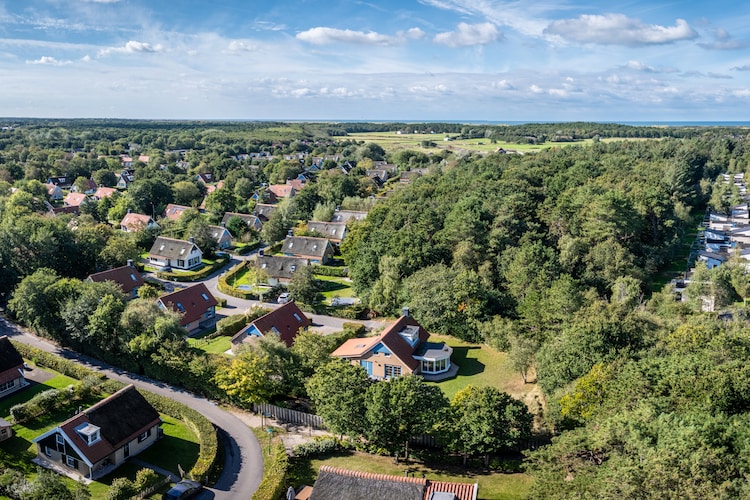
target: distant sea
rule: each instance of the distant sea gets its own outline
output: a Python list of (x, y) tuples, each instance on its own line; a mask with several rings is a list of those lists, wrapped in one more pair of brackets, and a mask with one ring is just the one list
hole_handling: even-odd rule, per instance
[(503, 124), (508, 125), (520, 125), (532, 123), (587, 123), (618, 124), (632, 126), (647, 127), (651, 126), (658, 127), (750, 127), (750, 121), (620, 121), (616, 120), (610, 121), (600, 121), (602, 120), (590, 121), (583, 120), (571, 121), (540, 120), (526, 121), (507, 121), (470, 120), (456, 123), (470, 123), (499, 125)]

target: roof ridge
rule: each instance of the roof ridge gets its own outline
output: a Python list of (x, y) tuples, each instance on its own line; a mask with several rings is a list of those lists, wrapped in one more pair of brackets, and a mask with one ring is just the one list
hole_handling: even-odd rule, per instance
[(101, 407), (109, 404), (113, 401), (120, 397), (131, 390), (137, 390), (133, 384), (129, 384), (117, 391), (110, 396), (99, 401), (95, 404), (84, 410), (81, 413), (88, 415), (90, 412), (100, 408)]
[(324, 465), (320, 467), (320, 472), (328, 472), (341, 475), (363, 479), (381, 480), (414, 484), (425, 486), (427, 485), (427, 479), (423, 478), (400, 476), (385, 474), (364, 472), (334, 467), (332, 466)]

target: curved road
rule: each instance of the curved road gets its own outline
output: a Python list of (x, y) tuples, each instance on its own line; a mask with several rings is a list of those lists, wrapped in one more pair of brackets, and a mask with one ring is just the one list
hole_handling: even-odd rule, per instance
[(59, 347), (29, 333), (0, 316), (0, 335), (5, 335), (18, 341), (81, 363), (105, 374), (110, 378), (139, 387), (182, 403), (198, 411), (218, 427), (220, 438), (225, 438), (225, 454), (224, 467), (217, 482), (197, 498), (206, 499), (210, 498), (231, 500), (238, 498), (250, 498), (260, 484), (263, 474), (263, 458), (260, 444), (250, 429), (235, 416), (217, 406), (215, 403), (181, 389), (129, 373), (96, 360)]

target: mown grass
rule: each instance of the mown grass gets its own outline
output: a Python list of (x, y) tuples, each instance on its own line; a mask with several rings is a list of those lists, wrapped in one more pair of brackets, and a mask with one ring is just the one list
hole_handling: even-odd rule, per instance
[(226, 336), (218, 336), (211, 339), (199, 338), (188, 338), (187, 341), (190, 346), (205, 352), (215, 354), (222, 354), (231, 348), (231, 344), (230, 337)]
[[(390, 153), (408, 149), (426, 152), (443, 150), (456, 151), (460, 150), (485, 153), (494, 152), (499, 148), (527, 152), (539, 151), (552, 147), (558, 147), (565, 144), (578, 144), (576, 143), (555, 143), (549, 142), (541, 145), (512, 143), (501, 141), (494, 143), (489, 139), (484, 138), (478, 139), (465, 139), (445, 141), (444, 136), (455, 136), (455, 134), (397, 134), (393, 132), (377, 132), (350, 134), (346, 136), (346, 140), (353, 140), (377, 143)], [(434, 146), (428, 147), (421, 146), (424, 141), (434, 142)]]
[(350, 298), (355, 296), (352, 286), (350, 281), (344, 278), (318, 275), (315, 275), (316, 279), (320, 282), (322, 289), (322, 293), (325, 298), (325, 301), (328, 305), (334, 297), (339, 297)]

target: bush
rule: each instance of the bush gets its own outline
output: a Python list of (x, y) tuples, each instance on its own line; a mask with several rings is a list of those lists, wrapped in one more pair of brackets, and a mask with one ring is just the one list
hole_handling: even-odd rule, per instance
[(284, 447), (283, 443), (278, 443), (272, 447), (272, 453), (271, 457), (266, 465), (263, 479), (258, 489), (252, 497), (253, 500), (274, 500), (281, 498), (286, 488), (286, 479), (289, 466), (289, 460)]
[(348, 276), (348, 267), (333, 266), (319, 265), (312, 265), (311, 267), (314, 275), (318, 275), (334, 277), (344, 277)]
[(330, 313), (332, 315), (346, 319), (366, 319), (367, 314), (368, 310), (365, 306), (360, 303), (357, 303), (350, 306), (343, 308), (331, 308)]
[(238, 315), (233, 315), (222, 319), (217, 322), (217, 334), (220, 335), (230, 336), (235, 334), (247, 325), (247, 317), (243, 314)]
[(97, 377), (101, 380), (105, 378), (103, 374), (87, 368), (82, 365), (53, 354), (41, 350), (23, 343), (11, 341), (14, 347), (16, 348), (23, 358), (32, 360), (36, 365), (49, 368), (62, 374), (80, 380), (82, 380), (89, 376)]
[(25, 403), (14, 405), (10, 410), (11, 415), (16, 423), (21, 423), (26, 422), (41, 415), (48, 413), (54, 410), (64, 401), (68, 399), (68, 395), (66, 391), (62, 391), (55, 389), (50, 389), (37, 394)]
[(247, 291), (239, 290), (229, 285), (229, 282), (248, 265), (248, 261), (243, 261), (232, 268), (219, 278), (217, 286), (218, 290), (221, 292), (231, 296), (248, 300), (258, 300), (259, 296), (251, 291)]
[(293, 448), (293, 455), (300, 458), (309, 457), (320, 457), (330, 455), (340, 450), (341, 446), (338, 440), (332, 437), (316, 437), (314, 440), (297, 445)]
[(163, 271), (158, 271), (156, 275), (159, 279), (171, 281), (184, 282), (191, 282), (206, 278), (215, 271), (226, 265), (230, 260), (226, 257), (217, 258), (213, 265), (207, 265), (198, 271), (193, 272), (191, 271), (178, 273)]
[(364, 336), (366, 331), (366, 327), (360, 323), (346, 322), (342, 325), (343, 331), (349, 338), (342, 340), (347, 340), (353, 338)]

